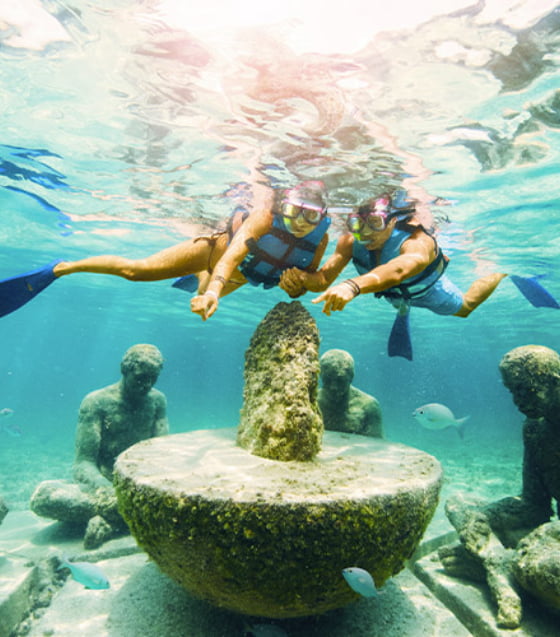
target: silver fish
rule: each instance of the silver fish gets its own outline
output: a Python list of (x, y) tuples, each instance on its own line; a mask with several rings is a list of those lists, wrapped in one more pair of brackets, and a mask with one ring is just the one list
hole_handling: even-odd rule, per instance
[(429, 403), (415, 409), (412, 414), (420, 425), (427, 429), (434, 430), (443, 430), (451, 427), (456, 428), (460, 436), (463, 437), (464, 429), (464, 424), (471, 416), (467, 416), (457, 419), (449, 408), (443, 404), (435, 403)]
[(367, 570), (357, 567), (349, 567), (342, 570), (342, 573), (349, 586), (356, 592), (365, 597), (376, 597), (378, 593), (375, 583), (371, 575)]
[(65, 557), (60, 558), (61, 563), (57, 570), (65, 568), (69, 569), (74, 580), (82, 584), (88, 589), (101, 590), (110, 588), (110, 584), (107, 578), (100, 568), (94, 564), (87, 562), (71, 562)]

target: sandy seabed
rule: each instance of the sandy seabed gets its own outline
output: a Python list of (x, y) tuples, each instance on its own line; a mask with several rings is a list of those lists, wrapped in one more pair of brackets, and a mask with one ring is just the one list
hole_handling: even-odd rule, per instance
[[(521, 481), (522, 441), (505, 444), (498, 435), (467, 435), (460, 441), (455, 431), (437, 432), (413, 432), (411, 439), (398, 439), (394, 441), (415, 447), (435, 456), (443, 465), (444, 479), (439, 506), (426, 534), (428, 540), (452, 530), (443, 510), (445, 501), (453, 492), (462, 492), (485, 499), (492, 500), (519, 492)], [(380, 597), (373, 612), (371, 603), (364, 601), (324, 616), (281, 622), (290, 637), (334, 636), (395, 637), (444, 637), (449, 626), (442, 625), (440, 630), (433, 625), (434, 618), (448, 621), (449, 614), (433, 600), (417, 592), (415, 578), (406, 569), (397, 577), (398, 585), (390, 581), (386, 584), (387, 595)], [(160, 573), (153, 563), (145, 563), (127, 582), (125, 590), (129, 592), (136, 586), (140, 587), (132, 598), (144, 599), (146, 603), (124, 608), (121, 628), (113, 607), (111, 621), (118, 637), (137, 637), (129, 623), (131, 615), (157, 630), (145, 635), (157, 637), (178, 636), (175, 626), (182, 626), (190, 637), (229, 637), (243, 634), (244, 618), (192, 599), (180, 587)], [(46, 441), (30, 436), (0, 440), (0, 492), (12, 511), (26, 511), (34, 487), (44, 479), (70, 479), (73, 454), (73, 440)], [(60, 618), (69, 612), (69, 606), (62, 605), (59, 616), (52, 607), (44, 620), (35, 626), (30, 635), (43, 635), (50, 616), (57, 625), (56, 634), (64, 635)], [(137, 559), (144, 563), (145, 555), (107, 561), (102, 568), (113, 569), (112, 579), (126, 578), (128, 564)], [(66, 604), (75, 605), (82, 592), (77, 584), (67, 594)], [(418, 622), (424, 611), (411, 608), (410, 599), (420, 600), (425, 607), (425, 620)], [(89, 604), (98, 592), (86, 591)], [(158, 617), (150, 616), (158, 609)], [(159, 598), (161, 605), (152, 603)]]

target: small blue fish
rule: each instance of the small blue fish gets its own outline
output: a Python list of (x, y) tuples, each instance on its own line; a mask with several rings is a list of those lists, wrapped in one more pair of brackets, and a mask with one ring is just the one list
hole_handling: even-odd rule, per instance
[(0, 417), (8, 417), (13, 415), (14, 412), (15, 411), (9, 408), (4, 408), (0, 410)]
[(86, 562), (71, 562), (65, 557), (60, 558), (61, 563), (57, 570), (65, 568), (69, 569), (74, 580), (82, 584), (88, 589), (101, 590), (110, 588), (110, 584), (107, 578), (100, 568), (94, 564)]
[(374, 580), (369, 572), (359, 567), (350, 567), (342, 570), (342, 573), (349, 586), (356, 592), (364, 597), (376, 597), (378, 593)]
[(464, 432), (464, 423), (468, 420), (470, 416), (466, 416), (462, 418), (456, 419), (452, 411), (445, 405), (437, 403), (430, 403), (417, 408), (412, 412), (414, 417), (420, 425), (427, 429), (434, 430), (441, 430), (453, 427), (456, 428), (462, 439)]

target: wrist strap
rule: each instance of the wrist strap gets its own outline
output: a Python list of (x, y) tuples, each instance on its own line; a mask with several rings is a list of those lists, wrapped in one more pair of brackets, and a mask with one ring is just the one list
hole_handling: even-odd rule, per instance
[(360, 288), (357, 283), (353, 280), (351, 279), (347, 279), (342, 282), (351, 288), (354, 294), (354, 298), (360, 294), (361, 292)]
[(219, 297), (217, 293), (212, 290), (206, 290), (204, 293), (204, 295), (208, 295), (213, 296), (218, 302)]

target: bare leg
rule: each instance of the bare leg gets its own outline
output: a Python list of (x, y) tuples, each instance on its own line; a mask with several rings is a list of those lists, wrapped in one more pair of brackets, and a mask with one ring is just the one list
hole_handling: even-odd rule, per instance
[(108, 274), (122, 277), (129, 280), (140, 281), (154, 281), (192, 274), (208, 270), (210, 263), (212, 253), (217, 243), (222, 243), (219, 239), (209, 238), (202, 238), (195, 240), (188, 240), (142, 259), (135, 260), (113, 255), (106, 255), (96, 256), (73, 262), (62, 262), (56, 265), (54, 269), (55, 276), (59, 277), (78, 272), (84, 272)]
[(502, 280), (509, 275), (503, 273), (493, 273), (477, 280), (473, 283), (463, 297), (463, 306), (454, 316), (467, 317), (472, 312), (492, 294)]

